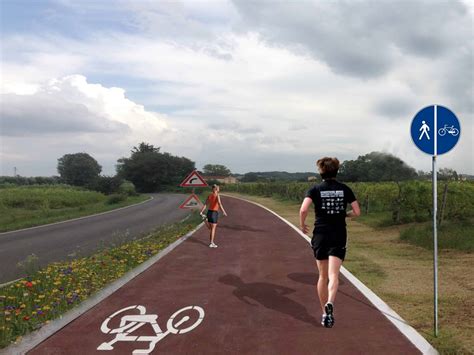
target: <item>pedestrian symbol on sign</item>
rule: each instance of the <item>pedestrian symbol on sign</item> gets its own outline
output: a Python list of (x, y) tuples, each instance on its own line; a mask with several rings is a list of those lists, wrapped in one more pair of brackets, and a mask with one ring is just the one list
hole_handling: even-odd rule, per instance
[(422, 126), (420, 127), (419, 131), (422, 131), (421, 136), (420, 134), (419, 140), (421, 140), (424, 134), (425, 134), (428, 140), (430, 140), (430, 138), (428, 134), (428, 131), (430, 131), (430, 129), (428, 125), (427, 126), (426, 121), (423, 120), (422, 122)]

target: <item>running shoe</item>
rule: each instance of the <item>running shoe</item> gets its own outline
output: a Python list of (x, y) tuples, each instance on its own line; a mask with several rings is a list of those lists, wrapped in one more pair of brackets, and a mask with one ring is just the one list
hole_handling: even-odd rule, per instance
[(215, 247), (213, 245), (215, 244), (211, 243), (209, 245), (210, 249), (211, 248)]
[(326, 318), (324, 322), (324, 326), (327, 328), (332, 328), (335, 322), (334, 315), (334, 306), (332, 303), (328, 302), (325, 306)]
[(321, 325), (324, 326), (325, 326), (326, 322), (327, 315), (325, 314), (322, 315)]
[(212, 243), (212, 247), (215, 248), (219, 247), (215, 244), (213, 243)]

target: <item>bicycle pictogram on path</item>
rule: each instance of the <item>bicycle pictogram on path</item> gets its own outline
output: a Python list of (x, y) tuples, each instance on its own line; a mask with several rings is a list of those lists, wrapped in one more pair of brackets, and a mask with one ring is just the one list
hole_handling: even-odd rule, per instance
[[(149, 342), (149, 347), (145, 349), (135, 349), (132, 354), (148, 354), (153, 351), (157, 343), (170, 334), (178, 335), (188, 333), (200, 325), (204, 318), (205, 314), (204, 310), (198, 306), (187, 306), (175, 312), (167, 321), (167, 328), (164, 333), (157, 322), (158, 314), (146, 314), (146, 308), (141, 305), (128, 306), (117, 311), (104, 320), (100, 328), (103, 333), (108, 334), (116, 334), (114, 339), (108, 342), (104, 342), (96, 349), (107, 351), (114, 350), (113, 345), (118, 342)], [(129, 314), (121, 316), (119, 327), (113, 329), (109, 328), (109, 322), (115, 317), (122, 313), (134, 310), (138, 310), (140, 314)], [(147, 335), (130, 335), (147, 324), (152, 328), (155, 334), (151, 336)], [(192, 312), (192, 316), (195, 320), (194, 323), (184, 328), (179, 328), (185, 323), (189, 321), (192, 317), (181, 314)], [(175, 322), (179, 317), (179, 321)]]

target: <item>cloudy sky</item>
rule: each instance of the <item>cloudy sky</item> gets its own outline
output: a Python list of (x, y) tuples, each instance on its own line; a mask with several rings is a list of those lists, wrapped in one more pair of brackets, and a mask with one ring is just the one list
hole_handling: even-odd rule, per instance
[(449, 107), (461, 121), (462, 135), (455, 149), (439, 158), (440, 166), (454, 168), (459, 172), (474, 174), (473, 141), (474, 3), (466, 1), (388, 1), (260, 1), (234, 0), (229, 1), (63, 0), (1, 0), (1, 175), (12, 175), (14, 166), (23, 176), (56, 175), (57, 159), (66, 153), (87, 152), (97, 159), (106, 174), (114, 174), (116, 159), (128, 155), (132, 147), (143, 140), (175, 155), (190, 157), (200, 169), (206, 163), (224, 164), (234, 172), (279, 170), (312, 172), (316, 158), (327, 155), (349, 160), (375, 150), (395, 154), (417, 169), (430, 170), (430, 158), (415, 147), (409, 135), (411, 119), (423, 107), (436, 103)]

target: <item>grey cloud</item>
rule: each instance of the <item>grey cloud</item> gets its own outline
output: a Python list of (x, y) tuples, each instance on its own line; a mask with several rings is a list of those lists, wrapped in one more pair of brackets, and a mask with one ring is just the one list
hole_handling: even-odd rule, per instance
[(1, 135), (6, 136), (26, 136), (50, 133), (81, 132), (123, 132), (128, 131), (129, 127), (121, 123), (111, 121), (92, 112), (85, 105), (69, 102), (55, 96), (42, 92), (32, 95), (23, 95), (7, 94), (1, 95)]
[(434, 59), (465, 44), (472, 35), (471, 27), (472, 19), (465, 5), (458, 1), (347, 1), (331, 2), (327, 1), (309, 2), (251, 2), (243, 0), (234, 0), (234, 4), (239, 11), (245, 26), (243, 30), (257, 31), (269, 42), (275, 45), (282, 45), (308, 54), (324, 62), (336, 73), (364, 78), (370, 78), (383, 75), (395, 65), (398, 53), (413, 55)]
[(216, 123), (208, 123), (207, 128), (221, 131), (234, 132), (242, 134), (254, 134), (261, 133), (262, 129), (258, 127), (254, 126), (244, 126), (241, 124), (237, 122), (233, 121), (219, 121)]
[(374, 109), (375, 113), (383, 117), (387, 117), (393, 119), (402, 118), (406, 118), (413, 114), (416, 109), (415, 105), (413, 101), (407, 98), (397, 97), (389, 97), (376, 102)]
[(474, 68), (473, 51), (466, 49), (457, 53), (451, 58), (451, 62), (443, 68), (442, 80), (442, 89), (444, 93), (450, 97), (456, 108), (464, 112), (473, 114), (474, 110)]

